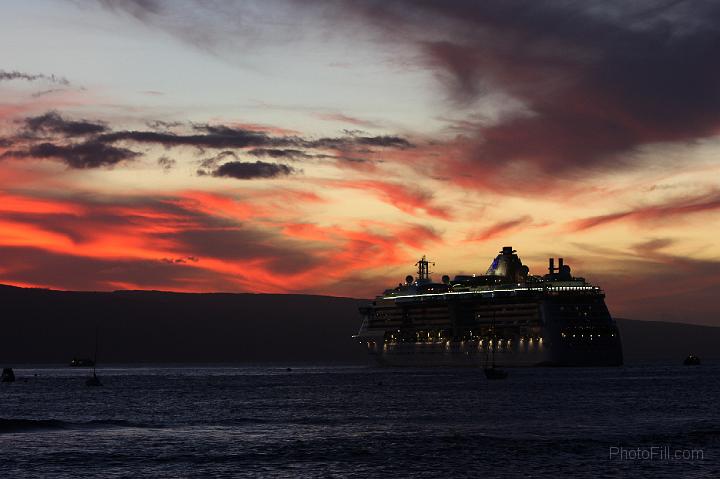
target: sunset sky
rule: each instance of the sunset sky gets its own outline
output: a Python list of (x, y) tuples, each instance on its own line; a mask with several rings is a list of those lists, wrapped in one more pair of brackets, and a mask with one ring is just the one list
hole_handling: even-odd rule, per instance
[(720, 325), (720, 66), (720, 2), (356, 1), (18, 1), (3, 2), (0, 35), (0, 283), (71, 290), (154, 289), (176, 291), (281, 292), (370, 297), (404, 278), (423, 253), (436, 262), (435, 275), (483, 273), (502, 246), (512, 245), (533, 273), (544, 274), (548, 256), (562, 256), (576, 274), (602, 286), (614, 316)]

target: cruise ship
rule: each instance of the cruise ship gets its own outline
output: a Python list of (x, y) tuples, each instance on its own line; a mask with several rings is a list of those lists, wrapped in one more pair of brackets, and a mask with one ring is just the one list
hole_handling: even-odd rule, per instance
[(548, 274), (532, 275), (511, 246), (502, 249), (484, 274), (472, 275), (442, 276), (442, 282), (432, 282), (430, 266), (435, 265), (424, 257), (417, 262), (417, 276), (408, 275), (404, 282), (378, 296), (370, 303), (361, 307), (362, 324), (356, 337), (382, 366), (484, 366), (491, 352), (499, 366), (620, 366), (624, 362), (619, 331), (604, 301), (604, 292), (581, 277), (572, 276), (570, 267), (559, 257), (556, 267), (554, 258), (549, 259)]

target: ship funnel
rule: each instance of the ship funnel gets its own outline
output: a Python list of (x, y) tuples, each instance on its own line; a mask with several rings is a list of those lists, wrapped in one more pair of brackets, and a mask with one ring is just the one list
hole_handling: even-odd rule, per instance
[(572, 277), (570, 273), (570, 267), (564, 263), (564, 258), (560, 257), (558, 259), (558, 265), (556, 268), (555, 265), (554, 258), (549, 258), (548, 272), (550, 276), (556, 279), (571, 279)]

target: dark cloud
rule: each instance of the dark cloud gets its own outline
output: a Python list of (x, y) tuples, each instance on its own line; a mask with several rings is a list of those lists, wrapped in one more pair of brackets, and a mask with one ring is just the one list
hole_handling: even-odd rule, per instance
[(247, 154), (257, 157), (284, 158), (293, 160), (302, 159), (308, 159), (318, 156), (309, 154), (301, 150), (295, 149), (278, 149), (256, 148), (257, 149), (248, 150)]
[(219, 164), (226, 160), (238, 160), (238, 156), (234, 152), (229, 150), (224, 150), (213, 156), (208, 157), (200, 161), (200, 169), (196, 172), (200, 176), (211, 174), (211, 170), (216, 169)]
[(408, 148), (413, 146), (407, 139), (397, 136), (361, 136), (325, 137), (317, 139), (307, 139), (295, 136), (272, 136), (264, 132), (221, 125), (193, 125), (196, 134), (182, 134), (165, 131), (117, 131), (100, 135), (98, 139), (109, 143), (123, 141), (158, 144), (169, 147), (176, 146), (191, 146), (203, 148), (232, 148), (267, 147), (271, 150), (277, 147), (295, 147), (317, 149), (347, 149), (364, 146), (370, 146), (394, 148)]
[(226, 177), (240, 179), (275, 178), (275, 177), (286, 176), (296, 173), (295, 169), (287, 165), (270, 163), (260, 161), (252, 162), (230, 161), (219, 166), (211, 174), (216, 177)]
[[(15, 146), (15, 151), (7, 152), (3, 156), (51, 158), (60, 159), (73, 168), (88, 168), (111, 165), (140, 156), (137, 152), (120, 145), (129, 143), (157, 145), (167, 148), (182, 147), (194, 147), (202, 150), (224, 150), (201, 161), (199, 175), (207, 174), (240, 178), (273, 177), (295, 173), (294, 169), (286, 165), (277, 165), (263, 162), (247, 163), (236, 161), (231, 165), (218, 167), (221, 162), (229, 158), (238, 160), (237, 152), (249, 150), (249, 155), (298, 160), (326, 158), (338, 161), (363, 161), (347, 155), (362, 152), (368, 147), (405, 149), (412, 146), (408, 140), (397, 136), (372, 136), (346, 135), (342, 137), (311, 139), (294, 136), (275, 135), (260, 131), (223, 125), (193, 124), (184, 133), (170, 130), (184, 124), (161, 121), (149, 122), (147, 130), (112, 130), (105, 122), (84, 120), (69, 120), (53, 110), (42, 115), (26, 118), (21, 129), (14, 138), (3, 139), (1, 146)], [(166, 170), (175, 164), (168, 158), (157, 161)], [(313, 150), (332, 149), (342, 151), (341, 155), (329, 154)]]
[(98, 140), (108, 143), (123, 141), (158, 144), (169, 147), (178, 146), (191, 146), (203, 148), (241, 148), (271, 144), (274, 140), (264, 133), (255, 131), (225, 127), (209, 127), (205, 132), (196, 134), (178, 134), (165, 131), (117, 131), (100, 135)]
[(32, 145), (26, 150), (11, 150), (0, 155), (0, 159), (11, 157), (25, 157), (58, 159), (70, 167), (79, 169), (111, 166), (137, 158), (141, 154), (131, 150), (110, 145), (94, 140), (89, 140), (82, 143), (63, 145), (47, 142)]
[(344, 2), (335, 5), (336, 19), (372, 26), (388, 42), (409, 42), (445, 87), (455, 107), (462, 110), (486, 94), (501, 92), (518, 100), (525, 108), (493, 125), (479, 125), (471, 136), (474, 144), (464, 152), (463, 161), (481, 168), (512, 168), (526, 163), (550, 174), (581, 168), (609, 168), (632, 165), (634, 151), (644, 145), (662, 142), (683, 142), (717, 134), (720, 129), (720, 63), (715, 60), (720, 41), (720, 6), (717, 2), (645, 1), (538, 2), (530, 0), (484, 2), (423, 0), (388, 2)]
[(353, 137), (354, 142), (360, 145), (383, 147), (400, 148), (410, 148), (414, 146), (406, 139), (398, 136), (390, 135), (385, 135), (381, 136), (363, 136)]
[(24, 119), (25, 127), (29, 132), (36, 133), (56, 133), (71, 137), (97, 134), (107, 131), (108, 127), (103, 123), (84, 120), (69, 120), (64, 118), (57, 112), (51, 111), (39, 116)]
[(170, 158), (166, 156), (161, 156), (163, 157), (158, 158), (157, 162), (159, 166), (163, 168), (163, 170), (168, 171), (175, 167), (175, 166), (177, 162), (175, 159)]
[[(343, 163), (354, 163), (358, 164), (365, 163), (369, 163), (373, 161), (367, 158), (348, 156), (341, 154), (309, 153), (305, 151), (297, 149), (278, 149), (257, 148), (245, 151), (248, 154), (257, 157), (267, 157), (277, 159), (284, 159), (296, 161), (305, 160), (328, 160)], [(367, 154), (373, 152), (365, 151), (353, 151), (350, 153), (363, 153)]]
[(349, 135), (344, 137), (332, 138), (327, 137), (315, 140), (303, 141), (300, 145), (313, 148), (321, 148), (338, 149), (343, 150), (354, 147), (371, 146), (403, 149), (415, 146), (406, 139), (401, 137), (392, 135), (372, 136), (359, 136)]
[(195, 263), (199, 261), (200, 260), (196, 257), (192, 256), (186, 256), (188, 257), (176, 258), (162, 258), (161, 261), (171, 264), (186, 264), (189, 262)]
[(10, 81), (14, 80), (31, 81), (36, 81), (40, 80), (67, 86), (71, 84), (66, 78), (57, 76), (53, 74), (48, 75), (44, 74), (32, 74), (16, 71), (10, 71), (0, 70), (0, 81)]
[(153, 120), (155, 121), (150, 121), (146, 123), (148, 127), (154, 130), (167, 130), (179, 127), (184, 125), (185, 123), (174, 121)]

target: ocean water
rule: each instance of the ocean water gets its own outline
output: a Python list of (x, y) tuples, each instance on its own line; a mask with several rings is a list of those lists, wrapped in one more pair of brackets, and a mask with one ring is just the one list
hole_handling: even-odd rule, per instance
[(18, 381), (0, 385), (0, 477), (18, 478), (149, 477), (565, 477), (720, 477), (720, 363), (695, 367), (655, 364), (619, 368), (513, 369), (506, 381), (487, 381), (478, 369), (384, 369), (369, 367), (244, 367), (104, 367), (97, 371), (105, 386), (96, 389), (84, 386), (87, 370), (61, 367), (15, 368)]

